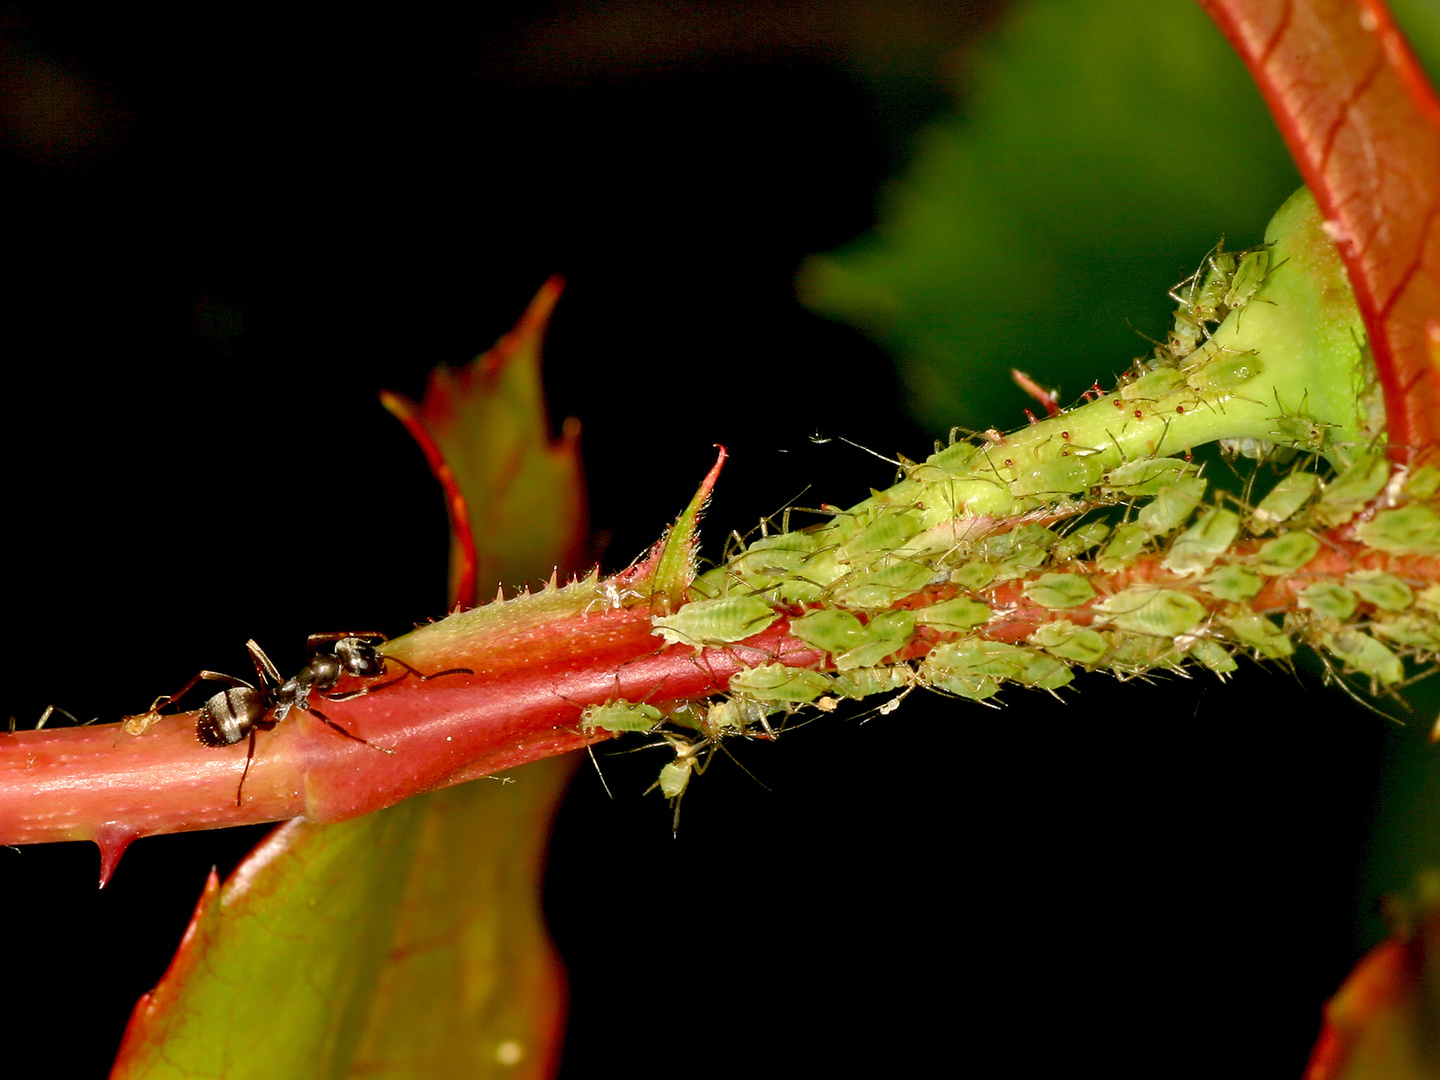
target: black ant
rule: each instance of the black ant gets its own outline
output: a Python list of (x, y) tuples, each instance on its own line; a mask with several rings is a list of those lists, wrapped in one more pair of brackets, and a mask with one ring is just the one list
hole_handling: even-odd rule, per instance
[[(445, 675), (474, 673), (472, 669), (461, 667), (425, 674), (399, 658), (379, 655), (374, 646), (387, 640), (384, 634), (369, 632), (314, 633), (306, 641), (312, 658), (296, 676), (283, 681), (271, 659), (253, 639), (246, 642), (257, 676), (257, 686), (218, 672), (202, 670), (175, 693), (157, 698), (142, 719), (154, 718), (159, 709), (180, 699), (201, 681), (223, 682), (231, 687), (210, 697), (200, 710), (195, 733), (206, 746), (221, 747), (235, 744), (249, 736), (246, 764), (237, 791), (237, 807), (241, 802), (241, 792), (253, 758), (257, 731), (274, 729), (295, 708), (309, 713), (343, 736), (388, 754), (395, 751), (377, 746), (341, 727), (310, 702), (312, 692), (331, 701), (345, 701), (391, 686), (412, 674), (422, 681)], [(338, 694), (327, 693), (344, 674), (373, 679), (385, 673), (388, 661), (405, 668), (405, 673), (387, 681)], [(326, 643), (333, 643), (329, 653), (317, 650)]]

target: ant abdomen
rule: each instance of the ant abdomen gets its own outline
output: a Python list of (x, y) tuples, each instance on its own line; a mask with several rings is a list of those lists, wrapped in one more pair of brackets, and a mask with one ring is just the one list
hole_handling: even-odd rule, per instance
[(246, 737), (268, 709), (267, 695), (249, 686), (231, 687), (211, 697), (202, 708), (197, 722), (196, 733), (200, 741), (207, 746), (220, 747), (236, 744)]

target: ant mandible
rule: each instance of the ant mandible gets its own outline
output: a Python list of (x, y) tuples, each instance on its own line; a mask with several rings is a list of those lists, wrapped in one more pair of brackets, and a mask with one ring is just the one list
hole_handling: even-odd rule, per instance
[[(156, 699), (144, 716), (153, 718), (159, 709), (180, 699), (201, 681), (229, 683), (229, 688), (211, 696), (200, 709), (196, 727), (197, 738), (207, 746), (224, 747), (249, 738), (246, 762), (237, 791), (237, 806), (241, 804), (242, 790), (254, 754), (257, 731), (274, 729), (294, 708), (309, 713), (343, 736), (390, 755), (395, 751), (373, 744), (338, 725), (310, 702), (312, 692), (330, 701), (345, 701), (392, 686), (412, 674), (423, 681), (446, 675), (474, 673), (472, 669), (460, 667), (425, 674), (399, 658), (380, 655), (374, 646), (388, 639), (378, 632), (348, 632), (312, 634), (306, 641), (311, 658), (302, 670), (290, 679), (282, 680), (273, 662), (253, 638), (245, 643), (257, 673), (257, 685), (220, 673), (203, 669), (177, 692)], [(389, 661), (406, 668), (403, 674), (387, 681), (338, 694), (327, 693), (344, 673), (366, 679), (382, 676)], [(331, 644), (331, 652), (318, 651), (326, 643)]]

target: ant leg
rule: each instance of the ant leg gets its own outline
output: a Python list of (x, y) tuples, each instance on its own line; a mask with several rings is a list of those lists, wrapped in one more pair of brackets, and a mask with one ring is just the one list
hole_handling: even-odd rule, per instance
[(314, 655), (322, 645), (336, 642), (349, 638), (357, 638), (368, 642), (381, 643), (388, 641), (388, 637), (384, 634), (379, 632), (353, 631), (337, 631), (310, 634), (307, 638), (307, 653)]
[(174, 703), (180, 699), (201, 681), (220, 682), (235, 688), (251, 688), (249, 683), (222, 673), (206, 670), (202, 670), (179, 690), (169, 695), (162, 695), (155, 700), (144, 715), (156, 714), (160, 708)]
[[(427, 674), (420, 671), (406, 662), (392, 656), (383, 656), (385, 662), (393, 662), (406, 669), (406, 674), (412, 674), (422, 681), (448, 675), (461, 674), (474, 674), (473, 669), (461, 667), (434, 672)], [(345, 701), (392, 686), (404, 679), (406, 675), (402, 675), (384, 682), (370, 684), (356, 690), (335, 694), (324, 694), (325, 699), (333, 701)]]
[(278, 670), (265, 652), (254, 640), (250, 639), (246, 641), (246, 646), (256, 670), (258, 682), (262, 686), (280, 686), (284, 681), (279, 674)]
[(389, 687), (403, 680), (407, 676), (403, 674), (397, 677), (383, 682), (367, 685), (355, 690), (338, 693), (326, 693), (322, 695), (326, 700), (335, 701), (346, 701)]
[(243, 786), (253, 759), (255, 749), (258, 726), (252, 726), (249, 735), (247, 757), (242, 776), (237, 787), (237, 798), (236, 803), (237, 807), (241, 806)]
[(303, 707), (307, 712), (316, 717), (337, 732), (346, 737), (382, 752), (393, 755), (395, 750), (379, 746), (347, 730), (313, 707), (307, 705)]

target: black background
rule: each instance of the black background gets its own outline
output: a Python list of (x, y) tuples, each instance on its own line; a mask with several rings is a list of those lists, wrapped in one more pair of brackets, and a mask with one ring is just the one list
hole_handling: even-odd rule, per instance
[[(919, 457), (937, 434), (909, 426), (887, 360), (856, 334), (803, 313), (791, 296), (795, 264), (862, 231), (918, 120), (942, 103), (939, 58), (985, 24), (995, 5), (943, 20), (925, 5), (883, 80), (855, 78), (854, 50), (877, 48), (862, 5), (747, 5), (744, 19), (713, 7), (487, 5), (472, 19), (412, 12), (381, 22), (210, 5), (185, 21), (63, 4), (4, 11), (1, 176), (6, 194), (7, 487), (6, 710), (27, 725), (52, 701), (85, 719), (128, 713), (201, 667), (241, 670), (251, 635), (294, 669), (308, 632), (364, 624), (396, 632), (443, 609), (443, 508), (418, 452), (374, 399), (381, 387), (418, 395), (431, 365), (466, 361), (508, 328), (548, 273), (568, 276), (547, 351), (552, 414), (580, 416), (596, 526), (611, 570), (637, 556), (682, 506), (723, 442), (733, 453), (709, 515), (709, 543), (792, 500), (846, 503), (891, 480), (890, 467), (814, 432)], [(1102, 1059), (1111, 1075), (1210, 1075), (1241, 1059), (1265, 1075), (1298, 1075), (1324, 1000), (1357, 955), (1351, 894), (1372, 795), (1369, 768), (1392, 729), (1332, 691), (1248, 665), (1229, 687), (1207, 677), (1118, 685), (1097, 674), (1063, 699), (1010, 693), (1003, 711), (917, 695), (890, 717), (833, 719), (741, 755), (761, 785), (721, 758), (688, 795), (678, 841), (643, 754), (606, 761), (612, 802), (586, 766), (560, 815), (550, 862), (547, 908), (573, 978), (566, 1076), (617, 1065), (633, 1076), (929, 1071), (937, 1053), (959, 1070), (995, 1055), (1017, 1074)], [(101, 893), (89, 844), (0, 851), (11, 1055), (44, 1045), (53, 1075), (103, 1075), (133, 1000), (159, 977), (212, 862), (230, 868), (263, 829), (142, 840)], [(832, 406), (825, 387), (844, 378), (873, 386), (862, 405)]]

